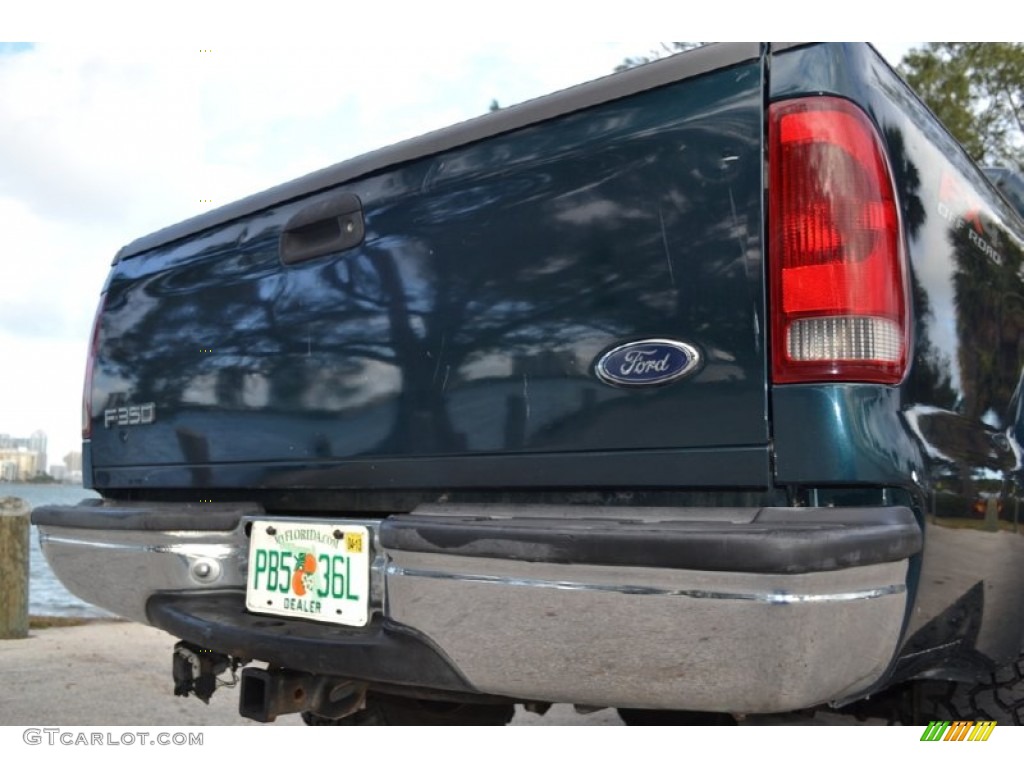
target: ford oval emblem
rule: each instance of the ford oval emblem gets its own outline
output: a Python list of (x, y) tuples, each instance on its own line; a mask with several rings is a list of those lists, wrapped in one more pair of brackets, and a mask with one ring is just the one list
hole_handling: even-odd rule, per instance
[(696, 348), (686, 343), (663, 339), (650, 339), (620, 345), (603, 354), (596, 363), (595, 373), (603, 382), (616, 386), (650, 386), (666, 384), (692, 373), (700, 364), (700, 353)]

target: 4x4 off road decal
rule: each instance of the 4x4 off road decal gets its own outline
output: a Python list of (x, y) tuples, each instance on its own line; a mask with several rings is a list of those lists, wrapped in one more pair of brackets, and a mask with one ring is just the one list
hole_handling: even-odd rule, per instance
[(1003, 257), (990, 241), (981, 215), (982, 205), (977, 196), (966, 184), (955, 177), (948, 171), (944, 171), (941, 178), (937, 211), (940, 217), (952, 225), (954, 232), (962, 230), (973, 245), (995, 265), (1002, 265)]
[(921, 736), (921, 741), (987, 741), (997, 724), (997, 721), (931, 721)]

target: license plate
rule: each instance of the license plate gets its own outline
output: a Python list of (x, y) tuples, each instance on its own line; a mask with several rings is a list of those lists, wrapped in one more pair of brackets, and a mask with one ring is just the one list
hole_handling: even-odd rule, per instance
[(368, 619), (370, 552), (370, 533), (367, 527), (352, 525), (337, 525), (301, 522), (257, 521), (252, 523), (246, 596), (246, 607), (253, 612), (354, 626), (366, 626)]

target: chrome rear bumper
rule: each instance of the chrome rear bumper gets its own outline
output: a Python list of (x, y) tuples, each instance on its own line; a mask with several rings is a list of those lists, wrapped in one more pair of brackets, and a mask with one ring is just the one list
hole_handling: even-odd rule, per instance
[[(908, 559), (920, 549), (920, 536), (909, 512), (853, 523), (858, 516), (832, 512), (847, 522), (839, 526), (820, 525), (820, 516), (786, 513), (760, 527), (758, 511), (678, 510), (689, 518), (665, 524), (665, 512), (619, 510), (580, 522), (559, 512), (546, 519), (496, 515), (492, 509), (455, 517), (444, 509), (384, 520), (331, 519), (370, 527), (375, 539), (371, 570), (373, 627), (353, 629), (278, 618), (266, 622), (243, 611), (248, 555), (247, 523), (268, 517), (254, 507), (216, 517), (208, 530), (159, 530), (158, 522), (87, 525), (90, 517), (50, 508), (36, 512), (42, 548), (59, 578), (79, 597), (130, 619), (153, 624), (212, 649), (300, 669), (411, 686), (456, 689), (521, 699), (594, 705), (761, 713), (792, 710), (848, 697), (872, 687), (884, 676), (897, 650), (907, 608)], [(423, 667), (448, 665), (451, 672), (422, 672), (398, 657), (410, 652), (390, 643), (396, 636), (430, 649)], [(679, 537), (680, 546), (648, 547), (634, 537), (651, 534), (657, 539)], [(572, 562), (578, 552), (565, 542), (581, 539), (595, 562)], [(755, 560), (761, 573), (725, 568), (741, 557)], [(624, 561), (648, 551), (662, 551), (649, 566)], [(706, 551), (718, 532), (741, 543)], [(812, 571), (806, 559), (785, 559), (803, 550), (821, 557)], [(777, 553), (749, 551), (762, 537)], [(705, 543), (676, 563), (694, 537)], [(617, 541), (622, 547), (594, 546), (593, 541)], [(843, 551), (864, 565), (845, 563)]]

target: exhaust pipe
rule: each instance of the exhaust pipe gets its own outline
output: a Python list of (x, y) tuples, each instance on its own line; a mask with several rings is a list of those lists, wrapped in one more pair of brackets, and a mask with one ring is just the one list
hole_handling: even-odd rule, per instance
[(279, 715), (308, 711), (326, 718), (341, 719), (357, 711), (364, 706), (367, 684), (339, 678), (281, 669), (272, 670), (268, 669), (247, 668), (242, 670), (239, 706), (239, 712), (241, 716), (263, 723), (273, 722)]

